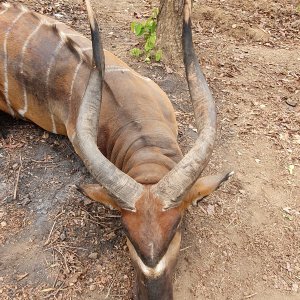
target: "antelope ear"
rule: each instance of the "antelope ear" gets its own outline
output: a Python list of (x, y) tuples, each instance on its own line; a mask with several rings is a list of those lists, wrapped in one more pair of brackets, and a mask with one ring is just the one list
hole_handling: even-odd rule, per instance
[(114, 198), (110, 197), (106, 189), (97, 184), (83, 184), (85, 185), (77, 186), (77, 187), (79, 191), (89, 198), (98, 202), (110, 208), (111, 209), (115, 209), (120, 210), (120, 208), (113, 199)]
[(188, 207), (191, 203), (196, 204), (202, 199), (207, 196), (220, 187), (222, 183), (228, 180), (234, 173), (235, 172), (226, 172), (226, 173), (208, 176), (200, 178), (196, 181), (188, 193), (185, 197), (183, 201), (183, 204), (184, 208)]

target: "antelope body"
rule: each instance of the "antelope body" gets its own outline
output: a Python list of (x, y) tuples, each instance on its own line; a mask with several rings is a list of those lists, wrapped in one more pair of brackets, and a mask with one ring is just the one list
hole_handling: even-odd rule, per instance
[(130, 254), (137, 273), (136, 288), (134, 294), (137, 299), (173, 299), (172, 286), (172, 275), (180, 245), (180, 224), (185, 208), (193, 201), (204, 197), (214, 190), (227, 178), (229, 174), (210, 176), (198, 179), (211, 154), (215, 131), (215, 114), (214, 103), (194, 55), (190, 30), (190, 20), (191, 2), (186, 0), (184, 14), (185, 63), (190, 90), (195, 110), (196, 121), (200, 135), (193, 149), (183, 158), (177, 142), (177, 125), (173, 108), (167, 96), (153, 81), (138, 74), (111, 53), (103, 52), (97, 29), (97, 25), (87, 1), (93, 44), (88, 39), (65, 25), (50, 18), (31, 12), (22, 6), (17, 6), (5, 3), (0, 4), (0, 110), (17, 117), (29, 120), (50, 132), (67, 135), (78, 154), (99, 183), (94, 185), (84, 185), (80, 188), (87, 196), (106, 205), (112, 206), (120, 211), (127, 238)]

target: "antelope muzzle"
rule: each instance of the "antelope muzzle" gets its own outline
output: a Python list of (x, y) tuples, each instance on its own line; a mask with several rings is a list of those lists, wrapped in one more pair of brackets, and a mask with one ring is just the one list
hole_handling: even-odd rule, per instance
[(161, 277), (157, 278), (148, 278), (143, 274), (137, 270), (136, 282), (134, 287), (133, 296), (134, 300), (169, 300), (173, 299), (172, 276), (172, 274), (165, 273)]

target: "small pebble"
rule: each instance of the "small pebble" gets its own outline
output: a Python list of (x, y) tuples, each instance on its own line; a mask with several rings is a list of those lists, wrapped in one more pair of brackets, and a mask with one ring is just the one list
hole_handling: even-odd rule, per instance
[(64, 232), (63, 231), (60, 235), (60, 240), (63, 241), (66, 239), (66, 233)]
[(210, 204), (207, 206), (207, 214), (209, 215), (213, 215), (215, 212), (215, 206)]

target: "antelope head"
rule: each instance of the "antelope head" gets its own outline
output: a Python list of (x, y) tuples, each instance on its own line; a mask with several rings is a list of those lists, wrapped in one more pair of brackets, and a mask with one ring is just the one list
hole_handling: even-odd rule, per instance
[(172, 282), (172, 277), (180, 247), (181, 238), (180, 225), (185, 209), (193, 202), (205, 197), (218, 188), (223, 181), (227, 180), (232, 173), (198, 178), (207, 164), (212, 152), (216, 131), (216, 114), (215, 103), (200, 67), (193, 48), (190, 16), (191, 12), (191, 0), (185, 0), (182, 38), (187, 81), (194, 109), (195, 119), (199, 134), (195, 144), (176, 166), (157, 183), (152, 185), (142, 185), (120, 170), (104, 157), (98, 149), (96, 141), (99, 120), (104, 69), (104, 56), (97, 23), (93, 15), (89, 0), (86, 1), (92, 36), (94, 61), (96, 68), (91, 71), (90, 79), (78, 113), (76, 128), (76, 133), (72, 140), (75, 150), (84, 162), (89, 171), (101, 185), (97, 188), (85, 186), (84, 191), (90, 197), (120, 211), (127, 238), (127, 243), (136, 272), (136, 288), (134, 293), (136, 299), (151, 300), (173, 299)]

